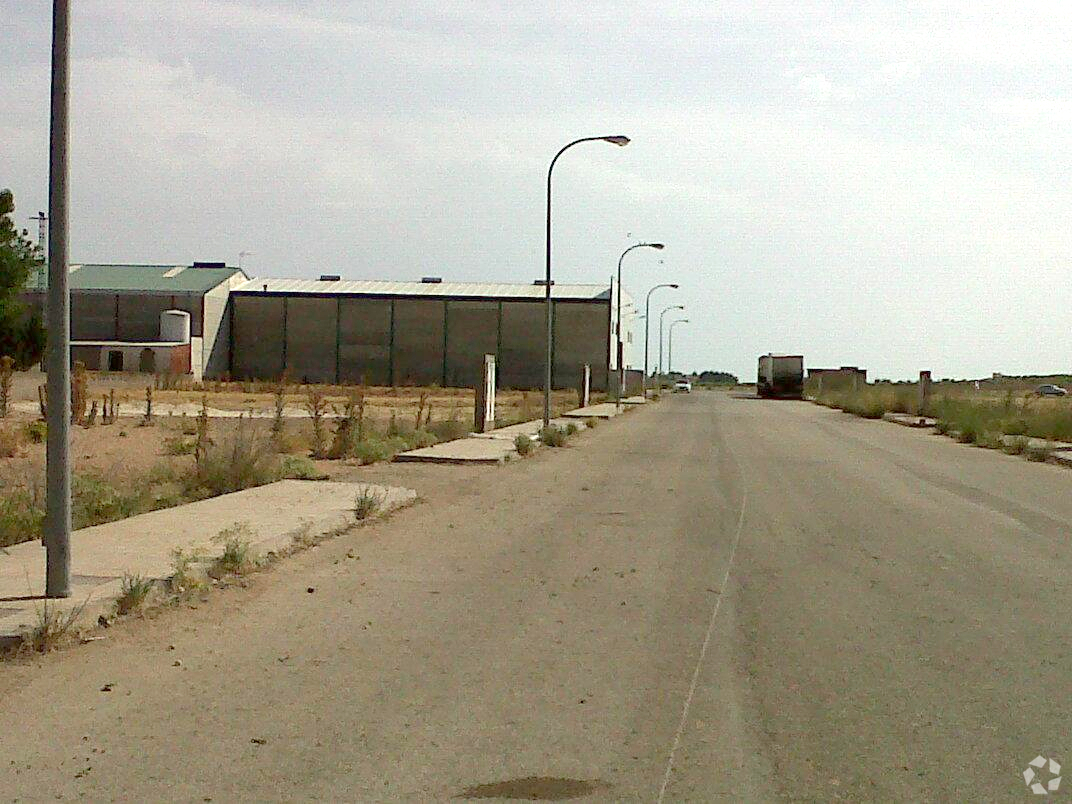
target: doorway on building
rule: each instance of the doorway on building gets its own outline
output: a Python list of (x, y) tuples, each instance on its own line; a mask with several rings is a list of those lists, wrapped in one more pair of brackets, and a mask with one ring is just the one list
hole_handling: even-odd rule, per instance
[(155, 355), (152, 349), (146, 348), (141, 351), (139, 359), (139, 372), (146, 373), (155, 373)]
[(108, 352), (108, 371), (112, 371), (119, 372), (123, 371), (123, 352), (116, 350)]

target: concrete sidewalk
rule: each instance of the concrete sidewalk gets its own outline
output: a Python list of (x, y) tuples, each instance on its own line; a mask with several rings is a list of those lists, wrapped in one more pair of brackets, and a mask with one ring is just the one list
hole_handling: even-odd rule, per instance
[[(256, 557), (289, 548), (297, 537), (318, 537), (354, 524), (354, 500), (366, 490), (382, 497), (381, 513), (412, 502), (417, 493), (409, 489), (349, 483), (288, 480), (79, 530), (72, 535), (72, 596), (65, 600), (48, 601), (62, 613), (86, 604), (81, 619), (93, 622), (100, 613), (111, 613), (125, 573), (163, 581), (173, 574), (173, 553), (176, 549), (201, 555), (207, 561), (221, 554), (223, 545), (217, 537), (222, 530), (244, 524)], [(45, 550), (37, 540), (0, 550), (0, 638), (10, 638), (35, 625), (44, 600)]]
[(632, 409), (626, 406), (619, 410), (618, 406), (612, 402), (607, 403), (601, 403), (580, 408), (564, 413), (563, 416), (569, 418), (593, 418), (608, 419), (616, 416), (623, 412)]
[[(501, 464), (518, 454), (514, 442), (518, 436), (524, 436), (533, 441), (537, 440), (543, 424), (542, 419), (508, 426), (484, 433), (472, 433), (462, 438), (428, 447), (400, 453), (395, 456), (394, 462), (419, 462), (453, 464)], [(583, 422), (568, 418), (568, 413), (562, 417), (551, 420), (551, 425), (564, 428), (571, 424), (579, 430), (586, 429)]]

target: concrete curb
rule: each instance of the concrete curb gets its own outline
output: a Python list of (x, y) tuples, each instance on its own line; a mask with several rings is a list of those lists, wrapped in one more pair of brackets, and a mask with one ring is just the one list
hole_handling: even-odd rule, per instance
[[(198, 556), (198, 564), (206, 564), (224, 552), (219, 532), (243, 523), (248, 526), (248, 540), (255, 556), (281, 555), (299, 540), (312, 540), (357, 525), (353, 510), (356, 498), (367, 491), (381, 496), (380, 515), (412, 503), (417, 496), (414, 490), (360, 483), (287, 480), (75, 531), (72, 535), (72, 597), (46, 603), (62, 616), (79, 609), (76, 626), (95, 622), (100, 615), (112, 615), (125, 573), (163, 582), (173, 574), (173, 552), (177, 549)], [(36, 625), (44, 602), (44, 551), (37, 540), (5, 548), (0, 556), (0, 641), (20, 640), (22, 634)]]
[(904, 426), (916, 428), (924, 428), (933, 427), (938, 423), (936, 419), (928, 417), (909, 414), (888, 412), (883, 415), (883, 420)]

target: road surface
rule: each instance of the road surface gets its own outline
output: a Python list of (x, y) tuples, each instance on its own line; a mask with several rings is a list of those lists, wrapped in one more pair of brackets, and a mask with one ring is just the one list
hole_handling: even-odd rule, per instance
[(242, 589), (104, 632), (108, 639), (35, 661), (0, 667), (0, 756), (7, 767), (1, 795), (12, 800), (431, 800), (509, 798), (645, 801), (778, 800), (1016, 800), (1029, 795), (1021, 773), (1037, 754), (1072, 764), (1072, 557), (1072, 472), (808, 405), (698, 393), (673, 398), (583, 434), (576, 445), (499, 468), (382, 467), (360, 476), (414, 484), (427, 502), (290, 560)]

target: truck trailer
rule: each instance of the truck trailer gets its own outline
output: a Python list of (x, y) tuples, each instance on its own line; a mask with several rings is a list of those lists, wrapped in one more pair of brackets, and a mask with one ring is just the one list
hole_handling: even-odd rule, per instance
[(804, 378), (803, 356), (799, 355), (782, 355), (769, 354), (758, 357), (757, 395), (764, 398), (788, 398), (799, 399), (803, 398)]

